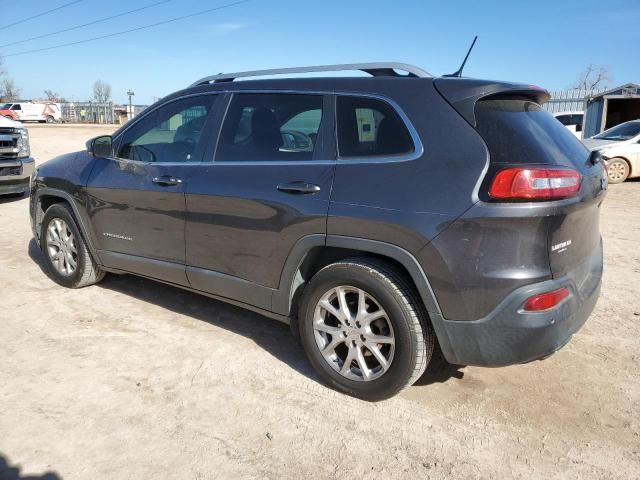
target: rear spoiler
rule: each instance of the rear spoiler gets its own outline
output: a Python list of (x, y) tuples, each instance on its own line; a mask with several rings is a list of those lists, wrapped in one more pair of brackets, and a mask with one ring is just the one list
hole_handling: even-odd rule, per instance
[(461, 78), (439, 78), (434, 81), (434, 85), (436, 89), (455, 110), (473, 126), (476, 127), (475, 116), (475, 105), (478, 100), (488, 97), (500, 95), (514, 95), (526, 97), (540, 104), (546, 103), (550, 97), (548, 91), (539, 86)]

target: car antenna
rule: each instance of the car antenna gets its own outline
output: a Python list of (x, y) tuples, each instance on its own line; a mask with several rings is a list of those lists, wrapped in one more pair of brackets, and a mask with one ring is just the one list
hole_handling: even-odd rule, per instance
[(443, 76), (448, 77), (458, 77), (458, 78), (462, 76), (462, 72), (464, 68), (468, 58), (475, 44), (478, 37), (477, 35), (476, 35), (473, 40), (471, 45), (461, 65), (457, 71), (451, 74), (445, 75)]

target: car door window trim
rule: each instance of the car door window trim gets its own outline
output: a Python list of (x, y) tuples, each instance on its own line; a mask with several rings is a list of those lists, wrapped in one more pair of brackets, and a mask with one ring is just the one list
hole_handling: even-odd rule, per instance
[[(341, 92), (335, 92), (319, 90), (263, 89), (231, 90), (225, 89), (184, 95), (158, 105), (146, 111), (134, 122), (117, 135), (114, 140), (115, 152), (119, 148), (122, 137), (127, 130), (150, 114), (168, 103), (195, 96), (214, 95), (222, 95), (223, 108), (224, 112), (220, 121), (214, 128), (215, 144), (212, 149), (206, 147), (201, 160), (190, 162), (167, 162), (162, 165), (200, 165), (204, 164), (227, 165), (278, 165), (319, 164), (397, 163), (415, 160), (423, 156), (424, 152), (423, 144), (415, 128), (402, 108), (392, 99), (384, 95), (345, 91)], [(263, 161), (225, 161), (215, 160), (223, 124), (227, 117), (229, 108), (234, 94), (301, 94), (329, 96), (334, 104), (331, 112), (326, 112), (332, 115), (332, 121), (334, 129), (334, 143), (337, 142), (337, 126), (335, 104), (338, 96), (347, 96), (377, 99), (385, 102), (391, 106), (399, 116), (409, 133), (414, 145), (414, 151), (406, 154), (382, 156), (371, 156), (340, 158), (337, 152), (337, 145), (334, 159), (314, 159), (310, 161), (285, 160)], [(116, 160), (128, 161), (140, 164), (151, 163), (125, 159), (112, 158)], [(209, 113), (209, 118), (216, 113), (215, 102), (214, 107)]]
[[(212, 163), (218, 165), (279, 165), (320, 164), (335, 164), (392, 163), (416, 160), (424, 154), (424, 147), (416, 130), (403, 110), (395, 101), (383, 95), (377, 94), (366, 94), (355, 92), (335, 92), (316, 90), (249, 89), (251, 90), (227, 90), (223, 92), (229, 94), (223, 119), (217, 129), (216, 146), (212, 155), (208, 155), (202, 163)], [(298, 94), (323, 95), (330, 98), (333, 105), (332, 111), (327, 111), (325, 115), (331, 115), (331, 118), (326, 118), (327, 122), (331, 121), (333, 125), (333, 143), (337, 143), (337, 123), (335, 117), (336, 112), (335, 105), (337, 97), (342, 96), (370, 98), (386, 102), (399, 116), (408, 131), (414, 145), (414, 151), (406, 154), (381, 156), (350, 157), (346, 159), (340, 158), (337, 154), (337, 145), (334, 146), (335, 159), (314, 159), (310, 161), (299, 161), (295, 160), (287, 161), (226, 161), (215, 160), (223, 122), (227, 117), (228, 111), (233, 95), (242, 93), (255, 94)], [(325, 104), (322, 109), (327, 109)]]

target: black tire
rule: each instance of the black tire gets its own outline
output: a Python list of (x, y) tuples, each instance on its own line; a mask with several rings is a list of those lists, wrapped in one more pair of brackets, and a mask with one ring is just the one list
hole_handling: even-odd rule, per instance
[[(436, 339), (425, 309), (413, 284), (406, 274), (392, 264), (374, 259), (362, 258), (353, 258), (334, 263), (320, 270), (311, 280), (304, 290), (300, 303), (298, 322), (301, 343), (311, 363), (322, 380), (329, 386), (344, 393), (369, 401), (377, 401), (390, 398), (415, 382), (424, 372), (432, 356)], [(350, 380), (336, 371), (322, 355), (316, 341), (313, 323), (316, 306), (325, 293), (334, 288), (344, 285), (360, 289), (372, 295), (386, 313), (393, 328), (395, 340), (395, 353), (387, 371), (377, 378), (366, 381)]]
[[(100, 281), (104, 278), (105, 274), (94, 261), (79, 230), (71, 207), (65, 203), (57, 203), (48, 208), (44, 216), (41, 228), (40, 237), (40, 247), (43, 252), (50, 276), (60, 285), (70, 288), (80, 288), (94, 284)], [(57, 270), (53, 263), (51, 256), (47, 247), (47, 231), (50, 224), (56, 219), (60, 219), (64, 221), (73, 235), (75, 240), (76, 256), (76, 267), (74, 272), (69, 275), (64, 275)]]
[(607, 169), (608, 178), (608, 182), (612, 184), (616, 184), (623, 183), (628, 178), (630, 171), (630, 167), (625, 159), (616, 157), (608, 160)]
[(53, 116), (47, 116), (46, 119), (46, 123), (49, 123), (50, 124), (55, 122), (55, 120)]

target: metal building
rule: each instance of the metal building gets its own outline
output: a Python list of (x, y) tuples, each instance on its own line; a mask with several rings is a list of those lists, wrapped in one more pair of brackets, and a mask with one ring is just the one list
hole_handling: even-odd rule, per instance
[(549, 101), (544, 104), (544, 108), (551, 113), (568, 112), (583, 112), (585, 109), (585, 100), (590, 97), (605, 92), (605, 88), (588, 90), (582, 89), (569, 89), (553, 91), (549, 92), (551, 97)]
[(607, 129), (624, 122), (640, 118), (640, 84), (630, 83), (590, 96), (586, 100), (586, 112), (583, 130), (584, 138), (589, 138)]

